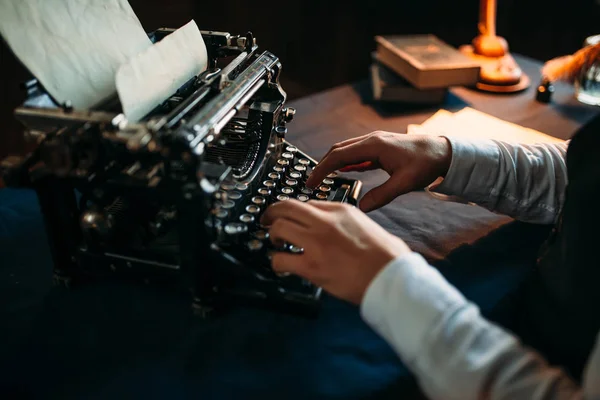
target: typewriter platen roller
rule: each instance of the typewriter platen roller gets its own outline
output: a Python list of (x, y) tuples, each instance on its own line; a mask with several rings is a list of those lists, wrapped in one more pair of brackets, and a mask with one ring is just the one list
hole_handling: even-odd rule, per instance
[[(170, 282), (189, 290), (195, 310), (204, 315), (209, 311), (234, 304), (264, 306), (284, 311), (315, 314), (322, 290), (294, 275), (277, 275), (270, 267), (269, 253), (273, 250), (300, 253), (304, 250), (287, 243), (275, 250), (268, 236), (268, 229), (260, 225), (260, 217), (268, 205), (293, 198), (302, 201), (317, 200), (356, 203), (361, 189), (361, 182), (331, 174), (313, 191), (303, 185), (317, 162), (286, 139), (287, 127), (296, 111), (286, 106), (286, 95), (279, 83), (281, 64), (276, 56), (267, 51), (259, 52), (253, 35), (235, 36), (222, 32), (202, 32), (209, 55), (209, 69), (186, 84), (139, 123), (129, 123), (120, 111), (118, 99), (111, 99), (90, 110), (78, 110), (55, 102), (35, 80), (27, 84), (28, 98), (14, 113), (27, 129), (27, 135), (37, 141), (36, 149), (24, 159), (8, 158), (3, 164), (5, 182), (10, 186), (32, 187), (37, 193), (53, 258), (56, 281), (63, 282), (119, 277), (136, 281)], [(161, 40), (173, 30), (161, 29), (149, 35), (155, 41)]]

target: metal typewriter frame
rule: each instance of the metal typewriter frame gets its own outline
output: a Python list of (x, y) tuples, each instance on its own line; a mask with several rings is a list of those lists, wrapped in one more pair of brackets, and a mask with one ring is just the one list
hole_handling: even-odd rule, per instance
[[(295, 110), (285, 107), (286, 94), (279, 84), (281, 65), (277, 57), (267, 51), (260, 53), (251, 32), (244, 36), (233, 36), (225, 32), (202, 31), (210, 59), (207, 70), (186, 84), (138, 124), (128, 123), (120, 112), (118, 99), (110, 98), (90, 110), (74, 110), (69, 104), (57, 105), (35, 80), (26, 85), (28, 96), (23, 105), (15, 110), (16, 117), (25, 125), (28, 135), (38, 141), (38, 147), (24, 159), (8, 158), (3, 165), (8, 186), (33, 187), (37, 192), (52, 256), (56, 281), (64, 283), (96, 277), (111, 277), (114, 273), (134, 279), (172, 281), (191, 291), (195, 310), (203, 315), (233, 302), (279, 308), (287, 312), (316, 313), (322, 289), (315, 287), (308, 293), (286, 291), (276, 275), (250, 269), (215, 243), (213, 230), (206, 227), (214, 195), (224, 177), (232, 172), (230, 166), (204, 161), (207, 151), (221, 140), (221, 133), (237, 114), (246, 112), (253, 125), (244, 134), (260, 134), (264, 138), (254, 161), (261, 163), (268, 159), (264, 154), (280, 152), (285, 143), (286, 124), (292, 120)], [(111, 252), (86, 236), (90, 233), (82, 229), (82, 217), (89, 218), (88, 225), (96, 228), (107, 221), (94, 220), (94, 214), (82, 216), (84, 205), (92, 199), (110, 198), (107, 192), (172, 205), (178, 217), (170, 221), (177, 233), (177, 260), (157, 257), (147, 258), (128, 249)], [(338, 201), (355, 202), (361, 189), (360, 181), (348, 181), (347, 197)], [(236, 176), (240, 182), (251, 182), (262, 165), (253, 165)], [(171, 33), (173, 29), (160, 29), (149, 35), (156, 42)], [(218, 63), (228, 57), (233, 59), (221, 69)]]

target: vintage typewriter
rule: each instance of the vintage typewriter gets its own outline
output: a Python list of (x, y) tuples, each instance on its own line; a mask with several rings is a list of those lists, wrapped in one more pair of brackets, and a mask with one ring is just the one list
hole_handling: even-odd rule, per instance
[[(279, 84), (281, 65), (277, 57), (267, 51), (259, 51), (254, 36), (202, 31), (209, 57), (208, 69), (187, 83), (138, 123), (128, 123), (121, 112), (117, 97), (89, 110), (74, 109), (67, 104), (56, 104), (35, 79), (26, 84), (27, 100), (14, 113), (24, 125), (28, 136), (36, 140), (36, 148), (25, 158), (10, 157), (3, 161), (4, 179), (9, 186), (34, 188), (37, 193), (51, 249), (56, 281), (68, 283), (117, 277), (128, 280), (148, 282), (168, 282), (189, 291), (194, 310), (203, 315), (235, 305), (265, 306), (284, 311), (314, 315), (318, 308), (321, 289), (294, 275), (278, 275), (271, 269), (268, 253), (272, 250), (300, 253), (304, 250), (289, 243), (275, 249), (269, 238), (268, 229), (259, 223), (260, 214), (271, 204), (293, 198), (302, 201), (313, 199), (355, 203), (361, 188), (361, 182), (332, 174), (314, 191), (303, 185), (315, 164), (314, 160), (286, 140), (287, 124), (294, 118), (295, 110), (286, 106), (286, 94)], [(160, 29), (148, 35), (155, 43), (174, 31), (169, 29)]]

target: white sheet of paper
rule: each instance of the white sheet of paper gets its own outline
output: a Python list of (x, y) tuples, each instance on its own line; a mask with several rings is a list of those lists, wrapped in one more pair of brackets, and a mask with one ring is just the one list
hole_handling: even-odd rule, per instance
[(455, 113), (452, 113), (446, 110), (440, 110), (421, 125), (410, 125), (407, 133), (412, 134), (439, 135), (445, 135), (471, 139), (492, 139), (505, 142), (525, 144), (548, 143), (563, 143), (564, 141), (530, 128), (523, 127), (517, 124), (511, 123), (476, 110), (466, 106), (465, 108)]
[(116, 76), (116, 86), (125, 116), (132, 122), (137, 122), (176, 91), (181, 86), (193, 77), (206, 69), (207, 65), (207, 50), (200, 31), (193, 20), (167, 36), (159, 42), (131, 59), (120, 67)]
[(120, 65), (134, 55), (152, 45), (137, 17), (126, 0), (0, 0), (0, 32), (18, 58), (60, 104), (70, 101), (75, 108), (87, 109), (107, 98), (115, 93), (115, 74)]

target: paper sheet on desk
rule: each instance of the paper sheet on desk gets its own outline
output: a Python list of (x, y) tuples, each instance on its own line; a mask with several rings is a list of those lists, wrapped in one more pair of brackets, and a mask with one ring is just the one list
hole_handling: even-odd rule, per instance
[(152, 44), (127, 0), (0, 0), (0, 32), (15, 54), (51, 95), (61, 104), (70, 101), (75, 108), (89, 108), (115, 93), (115, 75), (118, 67), (132, 56), (150, 47)]
[(186, 82), (207, 68), (207, 50), (200, 31), (193, 19), (186, 25), (167, 36), (159, 42), (131, 59), (119, 68), (116, 78), (116, 86), (125, 116), (132, 122), (137, 122), (160, 104)]
[(455, 113), (452, 113), (446, 110), (440, 110), (421, 125), (409, 125), (407, 133), (412, 134), (445, 135), (464, 138), (475, 139), (492, 139), (506, 142), (526, 144), (545, 143), (564, 143), (564, 140), (555, 138), (541, 132), (499, 119), (488, 114), (467, 107)]

